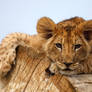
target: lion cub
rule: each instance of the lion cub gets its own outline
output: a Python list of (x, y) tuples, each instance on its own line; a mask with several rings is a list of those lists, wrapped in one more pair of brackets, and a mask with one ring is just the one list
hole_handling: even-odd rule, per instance
[(0, 46), (0, 76), (4, 76), (5, 75), (9, 72), (11, 68), (11, 64), (13, 64), (16, 57), (16, 49), (19, 45), (29, 47), (35, 50), (35, 53), (33, 54), (45, 53), (46, 57), (51, 61), (51, 63), (48, 69), (49, 69), (50, 72), (54, 74), (55, 73), (60, 73), (66, 75), (71, 75), (83, 73), (92, 73), (92, 20), (87, 20), (87, 21), (82, 18), (78, 17), (76, 17), (62, 21), (56, 24), (49, 18), (48, 17), (44, 17), (40, 19), (39, 20), (37, 24), (37, 30), (38, 34), (33, 36), (21, 33), (13, 33), (5, 37)]

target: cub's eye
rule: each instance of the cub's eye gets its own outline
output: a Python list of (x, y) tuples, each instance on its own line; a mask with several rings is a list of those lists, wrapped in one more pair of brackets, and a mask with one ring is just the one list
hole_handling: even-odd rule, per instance
[(82, 45), (80, 44), (76, 44), (74, 48), (75, 50), (80, 48)]
[(55, 44), (57, 48), (61, 48), (62, 50), (62, 45), (59, 43), (57, 43)]

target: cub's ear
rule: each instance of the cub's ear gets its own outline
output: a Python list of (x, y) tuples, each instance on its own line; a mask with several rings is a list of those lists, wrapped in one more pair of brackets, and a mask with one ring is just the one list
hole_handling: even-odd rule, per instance
[(39, 21), (38, 19), (37, 27), (37, 31), (40, 36), (45, 38), (48, 39), (53, 36), (54, 33), (56, 28), (56, 25), (50, 18), (46, 17), (42, 17)]
[(87, 38), (85, 39), (89, 41), (92, 40), (92, 20), (88, 20), (90, 21), (86, 21), (84, 24), (83, 29), (84, 37)]

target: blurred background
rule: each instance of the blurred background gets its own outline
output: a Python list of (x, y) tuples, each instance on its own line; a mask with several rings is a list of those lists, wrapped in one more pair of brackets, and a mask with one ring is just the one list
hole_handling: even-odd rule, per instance
[(85, 19), (92, 19), (92, 0), (0, 0), (0, 40), (8, 34), (14, 32), (21, 32), (26, 33), (32, 35), (32, 34), (36, 34), (36, 26), (38, 19), (44, 16), (50, 17), (53, 20), (57, 23), (60, 21), (76, 16), (79, 16), (84, 18)]

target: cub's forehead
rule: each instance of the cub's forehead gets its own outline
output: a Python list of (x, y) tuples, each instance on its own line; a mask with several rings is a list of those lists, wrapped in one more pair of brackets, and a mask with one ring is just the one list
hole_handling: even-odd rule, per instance
[(72, 31), (71, 32), (63, 31), (63, 32), (56, 34), (56, 39), (60, 39), (64, 38), (75, 39), (75, 38), (78, 39), (80, 37), (76, 32)]
[(62, 41), (62, 39), (66, 40), (70, 40), (73, 41), (71, 40), (75, 41), (74, 40), (78, 41), (82, 40), (81, 39), (79, 35), (76, 31), (76, 30), (67, 31), (65, 30), (59, 30), (61, 31), (57, 32), (55, 39), (59, 41)]
[(60, 34), (59, 35), (57, 34), (54, 40), (55, 44), (57, 42), (62, 44), (62, 42), (67, 43), (65, 42), (72, 44), (82, 44), (82, 41), (79, 35), (74, 34), (70, 35)]
[(70, 21), (66, 21), (68, 22), (61, 22), (57, 24), (57, 29), (59, 30), (63, 29), (67, 31), (75, 29), (77, 25), (74, 23)]
[(78, 28), (79, 26), (84, 20), (80, 18), (75, 18), (77, 17), (73, 18), (68, 20), (62, 21), (57, 24), (57, 28), (58, 32), (62, 32), (63, 30), (64, 34), (66, 31), (66, 33), (70, 33), (72, 30), (72, 33), (76, 33), (77, 30), (78, 32)]
[(68, 31), (64, 29), (57, 30), (57, 33), (56, 33), (58, 37), (63, 37), (63, 38), (67, 37), (71, 38), (72, 37), (73, 38), (77, 36), (79, 36), (79, 34), (77, 30), (76, 29), (70, 30), (68, 30)]
[(70, 37), (74, 37), (78, 35), (78, 23), (77, 25), (74, 23), (70, 21), (66, 22), (61, 22), (57, 24), (57, 32), (58, 36), (59, 34), (63, 36), (64, 37), (69, 36)]

